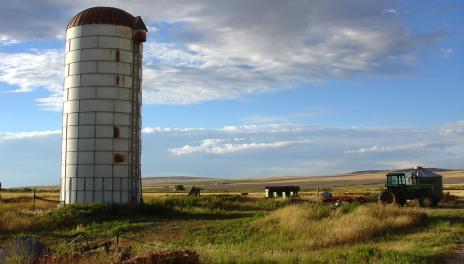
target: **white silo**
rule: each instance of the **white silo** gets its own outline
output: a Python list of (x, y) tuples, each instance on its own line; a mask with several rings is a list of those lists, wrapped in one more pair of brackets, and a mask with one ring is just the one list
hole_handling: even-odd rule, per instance
[(60, 204), (76, 204), (93, 203), (138, 204), (141, 200), (141, 179), (140, 167), (141, 146), (140, 141), (141, 111), (142, 43), (146, 41), (147, 28), (140, 17), (135, 17), (120, 9), (108, 7), (95, 7), (84, 10), (71, 19), (68, 25), (66, 35), (66, 43), (63, 121), (62, 162)]

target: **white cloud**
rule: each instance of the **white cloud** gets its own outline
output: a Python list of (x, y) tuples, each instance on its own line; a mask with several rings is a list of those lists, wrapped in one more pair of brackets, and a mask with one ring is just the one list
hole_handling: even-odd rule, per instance
[(29, 92), (41, 88), (48, 90), (50, 93), (49, 97), (36, 99), (39, 105), (46, 109), (56, 111), (61, 111), (63, 99), (63, 67), (64, 60), (62, 52), (55, 50), (43, 50), (41, 51), (33, 51), (17, 53), (0, 53), (0, 82), (6, 83), (10, 85), (18, 87), (18, 89), (8, 92), (16, 92), (20, 93)]
[(440, 51), (442, 58), (447, 58), (453, 54), (454, 50), (451, 48), (441, 48)]
[(382, 10), (382, 14), (391, 14), (396, 15), (400, 13), (395, 9), (387, 9), (383, 11)]
[(14, 39), (13, 40), (10, 36), (6, 35), (0, 35), (0, 44), (3, 45), (9, 45), (18, 43), (18, 41)]
[(189, 145), (185, 145), (179, 148), (172, 148), (168, 150), (171, 154), (177, 155), (181, 155), (197, 153), (217, 154), (219, 155), (251, 150), (259, 150), (272, 149), (284, 147), (289, 145), (298, 144), (304, 144), (310, 142), (309, 140), (278, 141), (270, 142), (255, 142), (239, 143), (245, 141), (250, 141), (250, 139), (239, 138), (235, 138), (231, 140), (223, 139), (206, 139), (202, 140), (201, 144), (195, 146)]
[(0, 132), (0, 143), (8, 141), (11, 141), (23, 139), (27, 139), (42, 138), (61, 134), (61, 130), (48, 130), (44, 131), (35, 131), (15, 132)]
[[(144, 128), (142, 153), (143, 176), (160, 176), (185, 175), (233, 178), (278, 175), (319, 175), (371, 169), (394, 169), (422, 165), (428, 167), (461, 168), (464, 163), (464, 138), (458, 127), (463, 123), (459, 121), (448, 125), (428, 128), (415, 127), (315, 127), (307, 125), (281, 124), (274, 124), (272, 129), (265, 125), (247, 125), (216, 128), (174, 128), (148, 127)], [(0, 132), (0, 175), (6, 175), (1, 182), (10, 185), (30, 184), (32, 179), (37, 184), (55, 183), (59, 180), (60, 157), (60, 130), (49, 130), (47, 131)], [(354, 150), (351, 154), (344, 153), (347, 150)], [(44, 180), (43, 175), (48, 175), (48, 180)]]
[(200, 131), (204, 131), (207, 129), (201, 128), (170, 128), (152, 127), (146, 127), (142, 129), (142, 133), (145, 134), (164, 133), (185, 132)]
[(456, 122), (443, 125), (440, 129), (440, 133), (444, 135), (451, 136), (455, 136), (460, 137), (464, 136), (464, 120), (461, 120)]
[[(244, 0), (220, 2), (211, 1), (146, 1), (113, 1), (112, 5), (120, 7), (142, 17), (153, 31), (149, 32), (150, 41), (146, 43), (144, 51), (144, 104), (192, 104), (215, 100), (234, 99), (249, 95), (272, 92), (304, 85), (314, 85), (328, 80), (368, 73), (402, 73), (407, 71), (417, 56), (417, 48), (437, 39), (437, 34), (413, 35), (397, 17), (381, 15), (383, 11), (392, 12), (391, 4), (386, 2), (356, 1), (253, 1)], [(3, 4), (0, 19), (0, 35), (8, 39), (20, 40), (39, 38), (53, 39), (63, 34), (63, 28), (72, 14), (88, 6), (107, 5), (107, 1), (82, 1), (78, 3), (52, 0), (41, 0), (18, 8), (18, 4)], [(17, 62), (26, 59), (32, 61), (31, 65), (2, 64), (12, 70), (0, 72), (0, 81), (19, 87), (18, 91), (29, 91), (44, 86), (52, 96), (36, 100), (43, 107), (54, 110), (62, 109), (59, 101), (62, 78), (62, 54), (55, 51), (45, 50), (32, 53), (2, 54)], [(54, 17), (40, 10), (54, 10)], [(27, 70), (27, 75), (18, 74)]]
[(414, 143), (416, 144), (411, 144), (395, 146), (379, 146), (365, 147), (354, 150), (350, 150), (344, 151), (344, 153), (349, 154), (354, 154), (375, 153), (383, 153), (401, 151), (413, 150), (422, 149), (428, 146), (427, 144), (423, 143)]

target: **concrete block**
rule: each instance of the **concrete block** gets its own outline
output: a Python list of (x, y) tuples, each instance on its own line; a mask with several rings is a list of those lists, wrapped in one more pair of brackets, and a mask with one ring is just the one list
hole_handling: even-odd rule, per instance
[(66, 134), (68, 139), (71, 138), (78, 138), (78, 127), (76, 126), (69, 126), (65, 129), (67, 129), (67, 134)]
[(69, 63), (77, 61), (115, 61), (116, 57), (116, 49), (102, 49), (97, 48), (93, 49), (87, 49), (72, 51), (68, 53), (80, 51), (80, 58), (81, 59), (77, 60), (74, 59), (76, 55), (70, 56), (70, 61), (66, 60), (66, 63)]
[(129, 101), (116, 100), (115, 102), (114, 100), (114, 112), (123, 113), (131, 113), (132, 111), (131, 106), (131, 102)]
[(96, 99), (94, 100), (81, 100), (80, 103), (80, 111), (83, 112), (112, 112), (113, 110), (113, 101), (111, 100)]
[(94, 177), (94, 165), (78, 165), (78, 177)]
[(95, 165), (95, 177), (112, 177), (112, 165), (106, 165), (98, 164), (100, 165)]
[(81, 36), (104, 36), (102, 35), (109, 36), (115, 36), (116, 34), (116, 27), (118, 26), (106, 24), (90, 24), (88, 25), (82, 25)]
[(74, 101), (68, 101), (64, 102), (64, 105), (63, 109), (64, 113), (72, 113), (79, 112), (79, 102), (76, 100), (72, 100)]
[(129, 141), (128, 139), (124, 139), (118, 138), (119, 139), (114, 139), (114, 151), (123, 152), (128, 152), (129, 150)]
[(117, 125), (125, 125), (125, 126), (129, 125), (130, 120), (130, 116), (129, 114), (119, 113), (115, 113), (114, 116), (114, 124)]
[(81, 36), (82, 30), (82, 26), (74, 26), (76, 27), (72, 27), (68, 29), (67, 28), (66, 35), (66, 40), (68, 40), (72, 38), (76, 38)]
[[(112, 151), (113, 149), (113, 140), (110, 138), (97, 138), (95, 142), (95, 150), (98, 151)], [(97, 130), (98, 132), (98, 127)]]
[(77, 62), (69, 64), (69, 65), (66, 66), (69, 67), (69, 75), (84, 74), (93, 73), (97, 73), (97, 62), (95, 61), (83, 61), (81, 62)]
[[(66, 164), (77, 164), (77, 152), (71, 151), (67, 151), (66, 154)], [(67, 175), (67, 177), (71, 177), (71, 176), (67, 174), (66, 177)], [(67, 173), (68, 173), (68, 167), (65, 169), (67, 169)]]
[(83, 112), (79, 113), (79, 124), (82, 125), (87, 125), (85, 124), (91, 125), (95, 124), (96, 118), (95, 119), (96, 114), (93, 112)]
[[(114, 130), (113, 126), (96, 125), (96, 137), (103, 138), (108, 138), (112, 139), (113, 138)], [(112, 142), (111, 145), (112, 147)]]
[(76, 88), (72, 88), (68, 89), (69, 96), (69, 100), (88, 99), (92, 99), (96, 98), (96, 91), (95, 87), (80, 87)]
[(104, 190), (113, 190), (112, 179), (113, 178), (104, 178)]
[(99, 178), (94, 178), (94, 190), (99, 191), (103, 190), (103, 178), (97, 177)]
[(94, 162), (94, 152), (92, 151), (79, 151), (78, 154), (78, 164), (93, 164)]
[(64, 82), (64, 88), (66, 89), (74, 87), (79, 87), (80, 85), (80, 75), (73, 75), (65, 77)]
[(81, 86), (114, 86), (116, 81), (116, 78), (114, 74), (83, 74), (85, 75), (81, 75), (81, 77), (80, 82)]
[(75, 177), (77, 176), (77, 165), (67, 164), (66, 165), (66, 178)]
[(78, 143), (79, 151), (94, 151), (95, 149), (95, 139), (93, 138), (80, 138)]
[(81, 59), (81, 50), (76, 50), (72, 51), (66, 52), (65, 57), (65, 64), (68, 64), (80, 61)]
[(113, 162), (113, 152), (98, 151), (96, 152), (95, 153), (95, 163), (98, 164), (112, 164)]
[(133, 33), (131, 28), (126, 26), (116, 26), (116, 33), (115, 35), (119, 37), (130, 39), (132, 39), (132, 35)]
[[(126, 177), (126, 179), (129, 175), (129, 166), (127, 165), (114, 165), (114, 173), (113, 171), (114, 177)], [(126, 155), (127, 157), (127, 154)]]
[(106, 124), (112, 125), (113, 123), (113, 113), (101, 112), (97, 112), (96, 115), (96, 123), (99, 124), (103, 125)]
[(132, 52), (127, 51), (123, 50), (120, 50), (120, 62), (131, 63), (133, 63), (133, 56)]
[(83, 125), (79, 126), (79, 138), (91, 138), (95, 136), (95, 128), (94, 126), (86, 125)]
[(85, 191), (85, 203), (90, 203), (94, 202), (94, 195), (93, 191)]
[(88, 190), (94, 190), (94, 178), (86, 178), (85, 181), (85, 189)]
[(79, 114), (77, 113), (69, 113), (67, 117), (67, 124), (70, 125), (78, 125), (79, 118)]

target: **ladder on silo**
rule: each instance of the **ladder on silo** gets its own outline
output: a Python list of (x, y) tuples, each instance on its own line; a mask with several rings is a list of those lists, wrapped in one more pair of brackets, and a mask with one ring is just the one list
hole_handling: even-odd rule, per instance
[(141, 51), (141, 46), (139, 42), (133, 40), (133, 56), (132, 89), (131, 107), (132, 107), (131, 115), (130, 140), (130, 146), (131, 148), (130, 153), (131, 159), (130, 170), (131, 194), (130, 201), (133, 202), (134, 198), (138, 204), (141, 200), (141, 182), (140, 159), (141, 154), (140, 139), (140, 121), (141, 111), (140, 106), (141, 94), (140, 90), (141, 84), (141, 70), (140, 72), (142, 58)]

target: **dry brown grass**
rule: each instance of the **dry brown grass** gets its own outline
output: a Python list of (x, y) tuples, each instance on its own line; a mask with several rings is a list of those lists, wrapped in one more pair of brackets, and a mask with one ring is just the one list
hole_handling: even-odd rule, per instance
[(32, 201), (18, 202), (0, 202), (0, 231), (20, 231), (29, 229), (39, 224), (42, 218), (42, 215), (57, 207), (56, 203), (51, 203), (37, 200), (35, 204), (35, 211), (32, 210), (33, 206)]
[[(360, 241), (377, 236), (382, 235), (388, 232), (414, 226), (424, 218), (425, 214), (416, 209), (403, 208), (373, 204), (357, 207), (350, 212), (317, 205), (291, 205), (273, 212), (262, 221), (270, 226), (277, 225), (281, 232), (298, 236), (302, 242), (301, 246), (305, 247), (314, 248)], [(274, 227), (270, 232), (277, 232)]]

